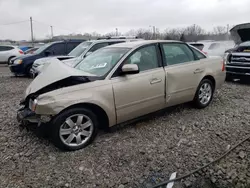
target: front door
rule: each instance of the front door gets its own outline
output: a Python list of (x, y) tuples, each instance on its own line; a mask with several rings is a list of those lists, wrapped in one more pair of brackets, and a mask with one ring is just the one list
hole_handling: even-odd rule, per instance
[(157, 50), (158, 47), (154, 45), (150, 45), (145, 47), (141, 48), (134, 52), (131, 56), (127, 58), (123, 64), (129, 63), (132, 64), (137, 64), (140, 70), (138, 74), (118, 76), (113, 78), (112, 79), (113, 88), (115, 100), (115, 105), (117, 116), (117, 123), (120, 123), (158, 110), (165, 106), (165, 73), (164, 69), (160, 65)]
[(198, 59), (190, 48), (186, 44), (182, 43), (167, 43), (162, 45), (162, 47), (166, 64), (165, 68), (166, 74), (166, 98), (167, 106), (170, 106), (186, 102), (193, 100), (197, 88), (199, 84), (203, 77), (204, 69), (202, 62)]

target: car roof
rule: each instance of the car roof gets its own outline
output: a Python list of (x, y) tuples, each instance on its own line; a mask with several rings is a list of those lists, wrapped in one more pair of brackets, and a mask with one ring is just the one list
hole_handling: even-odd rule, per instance
[(18, 46), (10, 45), (6, 44), (8, 45), (0, 44), (0, 46), (15, 47), (19, 47)]
[(83, 41), (86, 42), (98, 43), (111, 42), (117, 42), (122, 41), (120, 42), (133, 41), (139, 41), (143, 39), (101, 39), (99, 40), (95, 40)]
[(138, 40), (140, 41), (136, 41), (130, 42), (120, 43), (112, 45), (112, 47), (130, 48), (134, 48), (144, 45), (148, 44), (161, 43), (184, 43), (180, 41), (168, 40)]

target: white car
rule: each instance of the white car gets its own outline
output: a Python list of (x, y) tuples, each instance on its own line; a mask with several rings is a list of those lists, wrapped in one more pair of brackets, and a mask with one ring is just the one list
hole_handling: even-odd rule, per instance
[(209, 56), (218, 56), (223, 57), (226, 50), (233, 48), (235, 45), (234, 41), (209, 41), (203, 40), (205, 41), (190, 42), (189, 45), (191, 45), (197, 48), (202, 51)]
[(57, 59), (61, 61), (69, 66), (73, 67), (76, 64), (81, 60), (90, 54), (99, 49), (107, 46), (119, 43), (137, 41), (141, 40), (143, 39), (129, 38), (130, 39), (125, 38), (124, 40), (123, 36), (120, 40), (120, 38), (116, 39), (112, 38), (111, 39), (93, 40), (83, 42), (73, 49), (69, 54), (65, 56), (61, 56), (47, 57), (38, 59), (34, 62), (30, 71), (31, 78), (32, 77), (34, 77), (38, 75), (46, 66), (45, 65), (50, 63), (53, 59)]
[(9, 65), (11, 59), (15, 57), (17, 57), (22, 55), (25, 53), (22, 50), (15, 46), (7, 45), (0, 45), (0, 63), (4, 63), (8, 62)]

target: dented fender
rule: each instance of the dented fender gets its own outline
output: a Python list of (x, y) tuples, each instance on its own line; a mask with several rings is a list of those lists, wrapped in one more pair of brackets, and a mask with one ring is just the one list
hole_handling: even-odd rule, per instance
[(38, 102), (35, 111), (36, 114), (45, 115), (50, 115), (54, 116), (60, 113), (65, 109), (70, 107), (74, 105), (87, 103), (96, 105), (103, 109), (106, 113), (109, 119), (110, 126), (116, 125), (116, 117), (114, 99), (113, 94), (112, 85), (109, 80), (101, 80), (94, 82), (88, 83), (64, 88), (56, 90), (40, 95), (36, 98)]

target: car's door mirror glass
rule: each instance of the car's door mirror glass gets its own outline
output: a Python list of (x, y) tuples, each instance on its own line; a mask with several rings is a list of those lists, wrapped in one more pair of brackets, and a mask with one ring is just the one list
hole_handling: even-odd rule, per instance
[(125, 74), (135, 74), (139, 73), (139, 68), (137, 64), (124, 64), (122, 67), (122, 73)]

